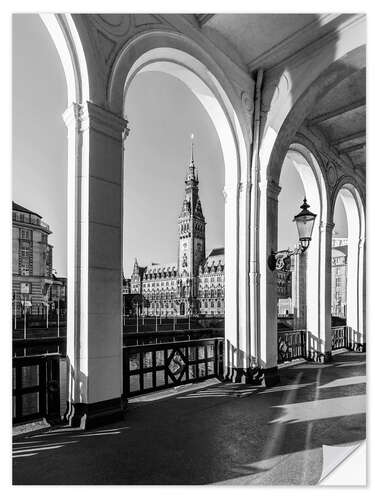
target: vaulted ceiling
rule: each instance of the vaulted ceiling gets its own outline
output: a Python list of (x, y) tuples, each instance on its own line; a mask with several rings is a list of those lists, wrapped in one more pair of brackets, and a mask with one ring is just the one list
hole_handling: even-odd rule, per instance
[[(195, 14), (196, 19), (207, 35), (216, 32), (226, 39), (227, 43), (234, 48), (241, 62), (250, 73), (259, 68), (267, 71), (281, 64), (298, 52), (317, 43), (322, 43), (322, 39), (332, 37), (335, 31), (343, 27), (353, 15), (346, 14)], [(313, 130), (318, 130), (339, 155), (350, 161), (355, 168), (365, 169), (366, 145), (366, 85), (365, 50), (345, 62), (351, 69), (347, 76), (336, 86), (323, 95), (307, 118), (305, 124)]]

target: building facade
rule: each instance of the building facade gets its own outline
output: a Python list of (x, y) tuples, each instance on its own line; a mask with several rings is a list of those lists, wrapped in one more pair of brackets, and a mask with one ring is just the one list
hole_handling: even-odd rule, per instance
[(178, 221), (178, 263), (163, 264), (153, 263), (145, 267), (139, 266), (136, 258), (130, 280), (130, 284), (124, 279), (123, 293), (142, 297), (138, 301), (140, 314), (155, 316), (180, 316), (197, 315), (220, 316), (224, 315), (224, 248), (213, 249), (206, 258), (206, 224), (199, 195), (199, 181), (195, 165), (192, 145), (191, 159), (185, 179), (185, 195)]
[(61, 308), (66, 308), (66, 278), (56, 278), (53, 274), (53, 247), (48, 242), (48, 237), (51, 233), (49, 225), (45, 223), (40, 215), (18, 204), (13, 202), (12, 207), (12, 270), (13, 314), (20, 315), (26, 307), (29, 314), (42, 315), (47, 303), (53, 309), (59, 304)]
[(347, 238), (338, 238), (334, 237), (332, 240), (332, 267), (331, 308), (332, 316), (343, 318), (346, 318), (347, 300)]

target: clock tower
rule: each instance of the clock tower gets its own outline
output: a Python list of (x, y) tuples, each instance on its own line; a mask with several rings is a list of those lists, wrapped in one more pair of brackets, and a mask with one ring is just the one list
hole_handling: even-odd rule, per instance
[(185, 196), (183, 202), (182, 209), (178, 221), (179, 233), (178, 269), (180, 280), (180, 297), (190, 299), (191, 311), (195, 310), (194, 304), (198, 295), (198, 286), (199, 266), (205, 261), (205, 227), (206, 223), (203, 215), (201, 203), (199, 197), (199, 182), (194, 161), (194, 149), (193, 136), (192, 134), (191, 159), (185, 179)]

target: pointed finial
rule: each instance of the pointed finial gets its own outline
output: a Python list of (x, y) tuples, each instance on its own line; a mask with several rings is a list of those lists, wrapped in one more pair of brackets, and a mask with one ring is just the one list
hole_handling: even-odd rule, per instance
[(190, 136), (191, 140), (191, 163), (194, 163), (194, 135), (192, 132)]

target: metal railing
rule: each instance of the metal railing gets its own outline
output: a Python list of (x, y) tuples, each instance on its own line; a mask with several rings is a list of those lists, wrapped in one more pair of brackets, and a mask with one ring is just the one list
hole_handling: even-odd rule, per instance
[(148, 316), (130, 317), (123, 316), (123, 333), (147, 333), (156, 332), (193, 330), (213, 327), (216, 328), (224, 328), (224, 319), (219, 317), (213, 318), (183, 317), (174, 317), (156, 316), (152, 317)]
[(17, 339), (13, 339), (13, 358), (25, 357), (30, 356), (49, 354), (56, 354), (64, 356), (66, 355), (66, 337), (48, 337), (44, 338), (37, 338)]
[(282, 332), (278, 332), (278, 363), (281, 363), (295, 359), (303, 358), (307, 358), (306, 345), (306, 330), (292, 330), (294, 331)]
[(331, 339), (332, 345), (332, 350), (343, 348), (349, 348), (348, 335), (348, 330), (347, 326), (339, 326), (337, 327), (333, 327), (331, 328), (332, 336), (332, 341)]
[(189, 383), (196, 382), (215, 377), (221, 378), (223, 373), (223, 338), (209, 338), (203, 339), (157, 343), (123, 347), (123, 372), (125, 393), (129, 396), (133, 396)]
[(13, 357), (12, 367), (13, 389), (13, 423), (25, 422), (39, 418), (45, 417), (49, 420), (53, 420), (58, 421), (60, 414), (60, 360), (61, 356), (58, 354), (43, 354), (45, 355)]
[(224, 329), (209, 328), (205, 329), (199, 328), (201, 329), (185, 330), (163, 331), (164, 332), (126, 333), (123, 334), (123, 346), (132, 346), (150, 344), (154, 344), (192, 340), (205, 339), (217, 337), (224, 337)]

